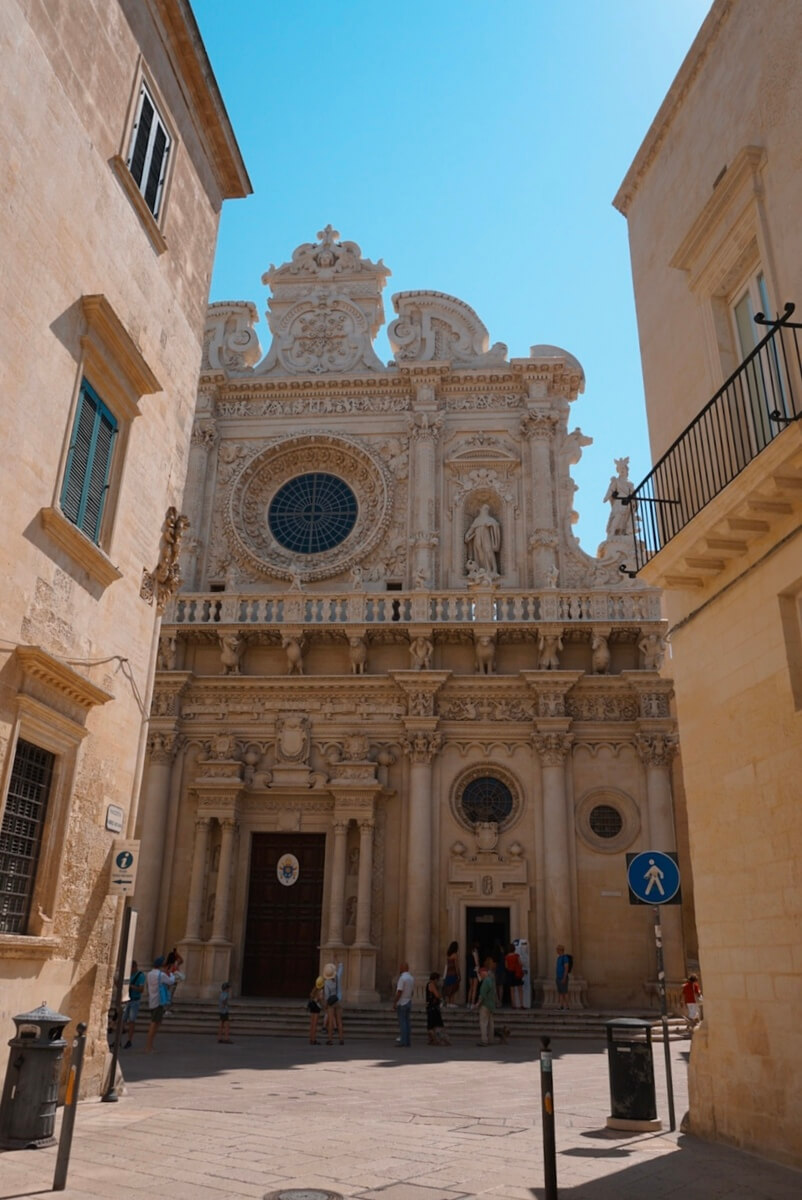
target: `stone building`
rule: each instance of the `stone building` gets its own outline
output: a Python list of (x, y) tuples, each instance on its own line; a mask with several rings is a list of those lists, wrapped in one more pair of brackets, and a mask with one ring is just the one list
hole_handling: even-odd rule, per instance
[[(484, 956), (514, 938), (526, 941), (535, 1001), (553, 1001), (554, 948), (562, 941), (574, 954), (573, 1005), (644, 1007), (656, 977), (650, 915), (627, 901), (626, 851), (675, 847), (671, 770), (677, 741), (669, 680), (660, 675), (664, 629), (657, 591), (617, 569), (631, 549), (629, 510), (611, 500), (608, 536), (596, 557), (583, 553), (575, 537), (571, 469), (590, 440), (569, 424), (570, 405), (584, 387), (583, 369), (571, 354), (547, 344), (511, 360), (467, 303), (432, 290), (397, 293), (388, 334), (395, 359), (385, 367), (374, 350), (388, 269), (328, 227), (267, 274), (271, 347), (262, 358), (252, 303), (218, 303), (209, 310), (184, 509), (193, 523), (184, 563), (185, 586), (164, 617), (142, 804), (143, 869), (136, 896), (142, 956), (178, 942), (187, 964), (186, 995), (210, 996), (226, 977), (243, 996), (305, 996), (321, 962), (343, 959), (347, 999), (366, 1004), (388, 995), (400, 958), (408, 958), (420, 984), (456, 938), (464, 954), (476, 940)], [(684, 971), (680, 908), (670, 908), (665, 919), (669, 979), (679, 981)], [(623, 459), (611, 487), (630, 488)]]
[(691, 1129), (802, 1166), (802, 1045), (799, 977), (802, 966), (802, 809), (799, 801), (802, 776), (802, 442), (799, 335), (802, 294), (802, 184), (799, 171), (800, 105), (802, 98), (802, 8), (792, 0), (765, 6), (757, 0), (715, 1), (614, 201), (628, 222), (654, 470), (635, 492), (642, 523), (638, 578), (661, 587), (670, 633), (682, 745), (705, 1018), (693, 1041), (690, 1063)]
[(158, 613), (177, 580), (177, 550), (183, 523), (177, 512), (185, 477), (211, 268), (222, 200), (249, 192), (249, 182), (188, 3), (183, 0), (79, 0), (8, 0), (0, 6), (0, 46), (4, 68), (0, 148), (3, 164), (0, 374), (3, 384), (3, 440), (0, 635), (0, 1041), (14, 1033), (11, 1017), (43, 1002), (89, 1024), (84, 1086), (97, 1091), (106, 1059), (105, 1027), (122, 901), (108, 896), (113, 838), (133, 837), (157, 644)]

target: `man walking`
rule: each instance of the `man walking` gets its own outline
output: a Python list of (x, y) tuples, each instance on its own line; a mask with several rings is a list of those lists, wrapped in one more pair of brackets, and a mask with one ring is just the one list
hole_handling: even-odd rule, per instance
[(399, 1037), (396, 1042), (401, 1046), (409, 1047), (411, 1043), (411, 1007), (414, 988), (414, 977), (409, 973), (409, 963), (405, 961), (400, 964), (400, 972), (397, 983), (397, 989), (393, 1005), (397, 1013), (399, 1029)]
[(479, 1008), (480, 1040), (479, 1045), (486, 1046), (493, 1044), (495, 1035), (494, 1024), (494, 1015), (497, 1000), (495, 979), (492, 971), (484, 967), (479, 970), (480, 983), (478, 1001)]
[(164, 959), (161, 955), (154, 960), (153, 968), (148, 973), (146, 977), (150, 1021), (145, 1049), (146, 1053), (152, 1052), (156, 1036), (170, 998), (170, 988), (175, 981), (173, 975), (166, 972), (162, 969), (164, 965)]

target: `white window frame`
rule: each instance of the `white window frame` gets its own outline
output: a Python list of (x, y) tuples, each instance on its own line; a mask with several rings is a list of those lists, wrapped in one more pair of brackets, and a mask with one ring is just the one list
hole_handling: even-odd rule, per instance
[[(143, 77), (139, 86), (139, 92), (129, 142), (126, 164), (138, 189), (156, 222), (160, 219), (167, 175), (173, 147), (173, 138), (167, 125), (152, 91)], [(133, 170), (133, 158), (140, 136), (140, 129), (143, 111), (146, 101), (153, 110), (153, 117), (148, 136), (140, 179), (136, 179)], [(147, 198), (148, 185), (159, 131), (163, 134), (165, 140), (156, 192), (151, 205)]]

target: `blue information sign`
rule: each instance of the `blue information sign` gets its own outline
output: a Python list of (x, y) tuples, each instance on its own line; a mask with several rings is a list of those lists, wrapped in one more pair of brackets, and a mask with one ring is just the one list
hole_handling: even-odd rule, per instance
[(680, 871), (674, 855), (657, 851), (646, 851), (628, 857), (627, 878), (630, 889), (639, 902), (655, 905), (670, 903), (676, 897), (680, 887)]

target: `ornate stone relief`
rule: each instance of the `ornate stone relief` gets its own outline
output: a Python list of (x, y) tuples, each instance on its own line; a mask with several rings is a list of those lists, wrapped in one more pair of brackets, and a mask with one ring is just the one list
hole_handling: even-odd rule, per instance
[(499, 342), (489, 349), (489, 334), (474, 311), (462, 301), (447, 294), (431, 291), (412, 291), (395, 294), (391, 299), (398, 316), (388, 327), (387, 333), (396, 361), (451, 361), (454, 365), (479, 366), (506, 363), (507, 347)]
[(262, 357), (258, 339), (253, 327), (258, 319), (255, 305), (249, 302), (223, 302), (210, 305), (207, 311), (207, 321), (203, 344), (204, 348), (201, 371), (222, 370), (242, 371), (253, 366)]
[(176, 594), (182, 583), (179, 561), (182, 539), (186, 530), (189, 526), (189, 519), (172, 505), (167, 511), (162, 529), (162, 537), (158, 563), (152, 572), (143, 568), (140, 595), (149, 605), (155, 601), (157, 612), (163, 613), (169, 600)]
[(578, 721), (634, 721), (640, 716), (638, 701), (634, 695), (617, 693), (600, 688), (571, 693), (565, 700), (565, 714)]
[[(290, 579), (301, 570), (304, 579), (312, 581), (329, 577), (347, 571), (376, 547), (385, 533), (391, 517), (393, 492), (392, 477), (385, 463), (353, 438), (322, 431), (283, 439), (253, 456), (235, 479), (225, 511), (225, 527), (232, 556), (242, 568), (260, 577), (270, 576)], [(329, 550), (309, 556), (299, 556), (280, 546), (272, 536), (268, 526), (267, 513), (271, 499), (282, 484), (297, 475), (316, 470), (330, 473), (343, 479), (355, 494), (358, 506), (357, 522), (343, 542)], [(301, 557), (311, 561), (300, 566)]]

